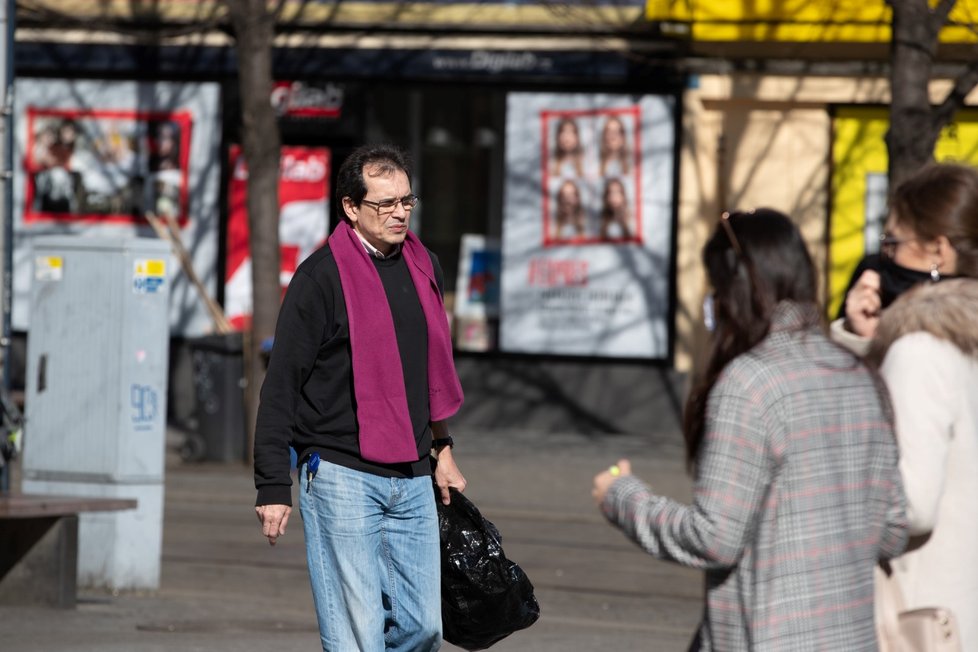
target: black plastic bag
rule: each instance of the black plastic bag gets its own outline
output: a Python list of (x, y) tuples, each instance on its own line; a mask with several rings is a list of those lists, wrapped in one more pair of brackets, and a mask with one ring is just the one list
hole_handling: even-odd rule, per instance
[(531, 626), (539, 618), (539, 606), (535, 598), (533, 585), (520, 567), (505, 556), (497, 528), (479, 512), (475, 505), (456, 490), (451, 489), (451, 505), (442, 504), (440, 490), (435, 486), (441, 545), (441, 572), (443, 637), (445, 641), (467, 650), (483, 650), (514, 632)]

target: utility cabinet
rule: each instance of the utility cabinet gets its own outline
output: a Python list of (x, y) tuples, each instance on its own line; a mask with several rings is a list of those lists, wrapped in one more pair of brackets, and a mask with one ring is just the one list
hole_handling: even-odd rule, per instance
[(78, 236), (49, 236), (34, 239), (30, 306), (31, 314), (27, 346), (23, 472), (23, 492), (32, 493), (138, 499), (138, 508), (122, 512), (83, 514), (79, 517), (79, 585), (118, 589), (158, 589), (161, 557), (169, 330), (170, 249), (164, 241), (142, 238), (103, 239)]

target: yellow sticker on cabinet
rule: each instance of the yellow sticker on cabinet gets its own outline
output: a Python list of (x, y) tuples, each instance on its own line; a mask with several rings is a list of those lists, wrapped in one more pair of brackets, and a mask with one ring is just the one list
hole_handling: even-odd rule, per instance
[(64, 261), (62, 256), (37, 256), (35, 259), (34, 271), (35, 269), (35, 279), (38, 281), (61, 281), (63, 277)]
[(164, 259), (139, 259), (134, 261), (133, 286), (133, 292), (139, 294), (154, 294), (159, 292), (164, 286), (166, 278), (166, 264)]

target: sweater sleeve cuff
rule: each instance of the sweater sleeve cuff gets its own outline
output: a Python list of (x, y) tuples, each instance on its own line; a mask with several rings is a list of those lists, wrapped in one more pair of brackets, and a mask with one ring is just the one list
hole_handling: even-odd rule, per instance
[(611, 485), (601, 505), (601, 511), (609, 521), (615, 523), (619, 522), (629, 503), (634, 501), (635, 496), (646, 496), (651, 493), (650, 486), (634, 476), (626, 476), (618, 479)]
[(256, 506), (271, 505), (275, 504), (292, 506), (292, 493), (290, 485), (268, 485), (259, 487), (256, 502)]
[(870, 338), (866, 338), (845, 329), (844, 323), (844, 319), (840, 318), (833, 321), (830, 325), (830, 333), (831, 339), (859, 357), (864, 357), (868, 351), (871, 342)]

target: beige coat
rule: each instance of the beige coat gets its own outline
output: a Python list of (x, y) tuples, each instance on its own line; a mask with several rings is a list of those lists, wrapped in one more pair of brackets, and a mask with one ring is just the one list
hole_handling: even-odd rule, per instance
[(907, 607), (943, 606), (952, 609), (960, 625), (964, 651), (978, 650), (978, 281), (961, 279), (926, 285), (903, 296), (885, 312), (869, 356), (882, 362), (880, 369), (893, 399), (900, 456), (900, 468), (907, 496), (911, 533), (925, 537), (923, 544), (899, 557), (892, 565)]

